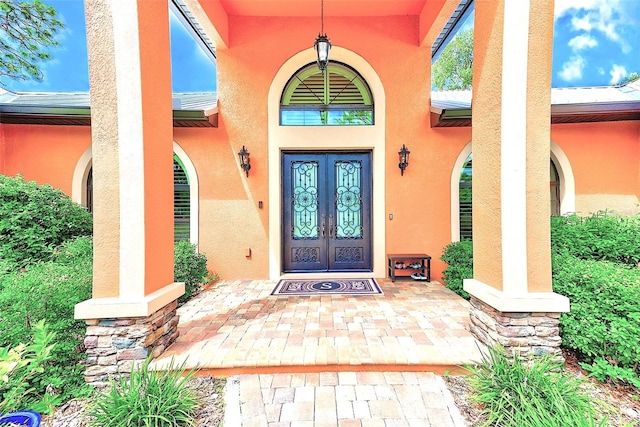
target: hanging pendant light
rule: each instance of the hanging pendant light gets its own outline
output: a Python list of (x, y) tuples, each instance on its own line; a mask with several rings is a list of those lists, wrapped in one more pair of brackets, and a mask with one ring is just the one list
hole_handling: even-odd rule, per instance
[(316, 39), (314, 44), (314, 48), (317, 54), (317, 63), (319, 68), (323, 74), (327, 67), (329, 60), (329, 52), (331, 48), (331, 43), (327, 36), (324, 32), (324, 0), (321, 0), (321, 30)]

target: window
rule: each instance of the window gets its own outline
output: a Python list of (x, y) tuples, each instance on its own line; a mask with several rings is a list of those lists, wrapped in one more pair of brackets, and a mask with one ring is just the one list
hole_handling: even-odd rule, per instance
[(177, 156), (174, 155), (173, 167), (174, 175), (174, 241), (179, 241), (184, 240), (189, 241), (190, 237), (190, 190), (189, 181), (183, 166)]
[(560, 182), (558, 173), (555, 165), (552, 159), (550, 162), (550, 211), (552, 216), (560, 216)]
[(93, 187), (92, 168), (90, 168), (88, 174), (87, 173), (86, 194), (86, 207), (89, 212), (92, 212), (93, 206)]
[(472, 153), (467, 158), (463, 166), (460, 174), (459, 189), (459, 207), (460, 229), (460, 240), (472, 240)]
[[(191, 221), (191, 212), (190, 189), (189, 180), (183, 165), (178, 157), (174, 154), (173, 164), (174, 186), (174, 241), (186, 240), (190, 241)], [(93, 188), (92, 167), (88, 173), (86, 183), (86, 205), (88, 210), (92, 212), (93, 198)]]
[(356, 125), (372, 125), (374, 120), (373, 111), (373, 98), (369, 87), (365, 80), (352, 68), (344, 64), (332, 61), (323, 75), (315, 63), (309, 64), (297, 71), (288, 82), (282, 94), (280, 105), (280, 124), (287, 126)]
[[(472, 240), (473, 235), (472, 230), (472, 154), (470, 154), (465, 161), (461, 170), (459, 180), (459, 236), (460, 240)], [(560, 215), (560, 181), (558, 172), (553, 160), (550, 160), (550, 199), (551, 215)]]

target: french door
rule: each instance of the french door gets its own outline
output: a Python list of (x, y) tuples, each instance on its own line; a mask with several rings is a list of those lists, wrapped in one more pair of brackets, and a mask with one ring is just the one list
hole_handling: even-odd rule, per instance
[(371, 152), (284, 152), (282, 156), (283, 186), (283, 258), (283, 272), (372, 271), (371, 207), (372, 195)]

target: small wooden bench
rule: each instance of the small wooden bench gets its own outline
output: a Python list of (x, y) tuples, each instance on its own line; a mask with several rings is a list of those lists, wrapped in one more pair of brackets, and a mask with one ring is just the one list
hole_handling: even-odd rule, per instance
[[(388, 254), (388, 275), (394, 283), (397, 278), (411, 278), (411, 275), (401, 274), (396, 274), (399, 272), (411, 272), (409, 273), (419, 272), (425, 275), (426, 279), (425, 281), (429, 282), (431, 278), (430, 275), (430, 266), (431, 256), (426, 254)], [(421, 264), (419, 268), (414, 268), (408, 266), (411, 264), (417, 264)], [(397, 268), (396, 264), (404, 264), (405, 268)]]

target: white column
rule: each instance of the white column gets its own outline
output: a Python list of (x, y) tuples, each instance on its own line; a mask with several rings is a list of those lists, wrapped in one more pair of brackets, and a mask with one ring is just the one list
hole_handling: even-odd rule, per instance
[(466, 280), (464, 287), (471, 295), (502, 312), (563, 312), (569, 309), (569, 299), (552, 292), (550, 251), (549, 202), (550, 108), (551, 56), (553, 21), (553, 0), (503, 0), (476, 2), (475, 21), (472, 141), (473, 145), (474, 279)]
[(147, 316), (178, 298), (184, 291), (184, 284), (173, 284), (173, 177), (172, 158), (173, 136), (168, 1), (85, 0), (90, 78), (94, 196), (94, 267), (93, 298), (76, 306), (75, 318), (90, 319)]

